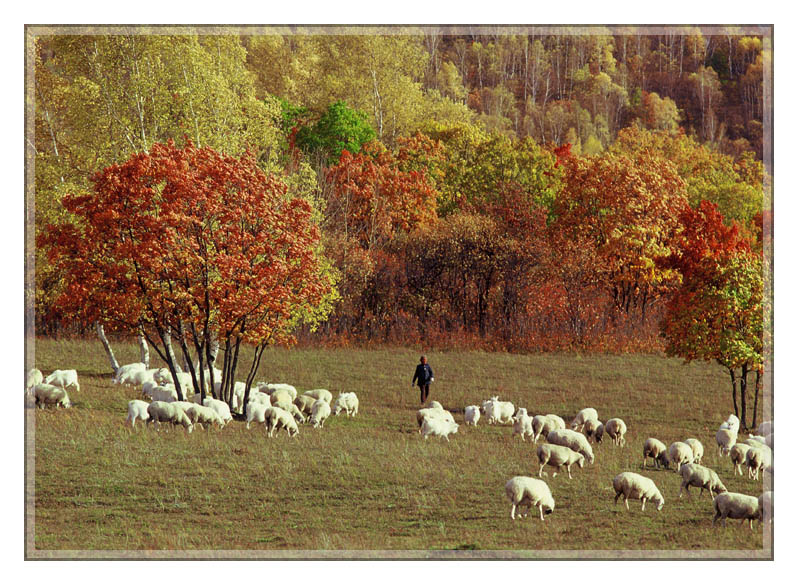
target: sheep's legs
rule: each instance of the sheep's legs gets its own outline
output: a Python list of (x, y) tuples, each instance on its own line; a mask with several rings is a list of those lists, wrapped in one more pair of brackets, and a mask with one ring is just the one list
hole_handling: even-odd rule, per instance
[[(540, 468), (538, 473), (538, 477), (542, 477), (543, 473), (543, 468), (545, 465), (545, 463), (544, 463), (540, 465)], [(547, 476), (547, 472), (545, 475)]]
[(646, 497), (642, 497), (642, 505), (641, 510), (644, 511), (647, 498)]
[(542, 504), (540, 503), (538, 506), (540, 513), (540, 517), (541, 521), (544, 521), (543, 508)]
[(628, 497), (624, 495), (625, 508), (626, 507), (630, 512), (630, 510), (628, 502)]
[(621, 494), (621, 492), (617, 492), (615, 496), (614, 501), (615, 505), (616, 505)]
[(515, 503), (513, 503), (510, 515), (512, 520), (515, 520), (515, 512), (517, 507)]

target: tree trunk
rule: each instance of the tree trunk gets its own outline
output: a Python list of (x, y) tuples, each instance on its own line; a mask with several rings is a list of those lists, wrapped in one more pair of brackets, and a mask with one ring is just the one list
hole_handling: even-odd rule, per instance
[(741, 407), (741, 421), (740, 430), (747, 430), (746, 417), (746, 391), (747, 383), (748, 365), (743, 363), (742, 370), (740, 381)]
[(172, 346), (171, 337), (171, 328), (167, 327), (161, 334), (162, 341), (166, 352), (167, 364), (172, 375), (179, 401), (184, 401), (184, 395), (178, 377), (177, 378), (178, 369), (176, 357)]
[(760, 388), (761, 373), (761, 369), (756, 369), (756, 375), (754, 391), (754, 400), (752, 420), (751, 424), (751, 428), (756, 429), (757, 411), (758, 399)]
[(191, 359), (190, 352), (185, 341), (184, 330), (182, 322), (178, 322), (178, 339), (183, 355), (185, 364), (187, 369), (191, 375), (194, 391), (193, 393), (200, 392), (202, 402), (204, 399), (202, 371), (202, 357), (200, 354), (199, 364), (198, 366), (200, 371), (199, 380), (197, 374), (193, 361)]
[(215, 363), (219, 349), (219, 342), (215, 335), (210, 332), (206, 326), (205, 339), (206, 362), (209, 370), (209, 381), (211, 394), (213, 398), (217, 398), (215, 387), (215, 374), (214, 369)]
[(234, 394), (235, 382), (235, 378), (238, 360), (241, 341), (242, 339), (240, 335), (239, 335), (236, 340), (232, 358), (231, 360), (229, 389), (229, 400), (228, 404), (232, 410), (232, 399)]
[(251, 386), (259, 368), (261, 358), (267, 343), (264, 341), (255, 347), (252, 365), (247, 376), (244, 396), (243, 399), (244, 414), (246, 414), (245, 407), (248, 402), (250, 393)]
[(733, 398), (734, 412), (737, 417), (739, 416), (739, 410), (737, 404), (737, 390), (735, 372), (733, 368), (729, 367), (729, 369), (732, 385), (732, 394)]
[(104, 347), (109, 359), (114, 376), (115, 377), (117, 372), (120, 367), (114, 355), (111, 347), (104, 332), (104, 327), (98, 320), (96, 323), (96, 329), (99, 337)]
[(148, 345), (143, 332), (143, 326), (139, 324), (138, 333), (138, 340), (140, 351), (140, 361), (145, 364), (145, 368), (149, 369), (150, 359), (149, 350)]

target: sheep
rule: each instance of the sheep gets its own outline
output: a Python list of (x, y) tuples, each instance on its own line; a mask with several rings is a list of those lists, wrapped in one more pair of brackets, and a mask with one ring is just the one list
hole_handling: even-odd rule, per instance
[(704, 455), (704, 449), (702, 443), (697, 439), (693, 438), (689, 438), (683, 441), (685, 444), (689, 445), (693, 452), (693, 462), (697, 464), (701, 464), (703, 453)]
[(153, 378), (157, 384), (162, 385), (169, 383), (172, 379), (170, 370), (167, 368), (159, 368), (153, 373)]
[(766, 445), (766, 438), (763, 436), (754, 435), (750, 434), (744, 442), (749, 445), (755, 447), (759, 445)]
[(547, 414), (546, 417), (554, 424), (553, 430), (562, 430), (566, 429), (566, 425), (563, 419), (557, 415), (553, 414)]
[(263, 424), (267, 424), (268, 418), (268, 414), (271, 408), (268, 404), (250, 401), (247, 405), (246, 410), (246, 422), (247, 420), (246, 428), (249, 429), (251, 422), (258, 422)]
[(288, 391), (282, 389), (278, 389), (273, 391), (270, 396), (272, 406), (277, 406), (285, 410), (289, 410), (289, 405), (292, 405), (294, 399)]
[(731, 461), (734, 465), (734, 474), (744, 475), (740, 466), (746, 462), (746, 455), (751, 446), (743, 443), (736, 443), (731, 448), (729, 453)]
[(147, 411), (150, 417), (147, 421), (147, 426), (154, 421), (157, 431), (160, 427), (160, 422), (169, 422), (174, 425), (178, 424), (183, 425), (189, 435), (193, 429), (193, 424), (184, 411), (180, 408), (170, 403), (162, 401), (154, 401), (148, 405)]
[(356, 416), (358, 412), (359, 404), (358, 398), (354, 392), (344, 392), (339, 394), (332, 408), (332, 414), (337, 416), (340, 412), (345, 410), (347, 416)]
[(575, 463), (581, 468), (583, 468), (585, 459), (584, 455), (564, 446), (549, 444), (542, 444), (537, 447), (536, 452), (540, 465), (538, 476), (548, 475), (542, 471), (546, 464), (556, 468), (552, 476), (554, 478), (563, 465), (567, 470), (568, 478), (572, 479), (570, 468)]
[(740, 427), (740, 423), (739, 419), (735, 415), (731, 414), (726, 421), (725, 421), (720, 425), (719, 430), (728, 430), (733, 433), (738, 434)]
[(225, 426), (225, 422), (213, 408), (196, 404), (193, 404), (184, 411), (193, 424), (207, 424), (207, 430), (209, 430), (210, 426), (215, 424), (221, 429)]
[(152, 398), (152, 391), (159, 386), (158, 382), (153, 379), (152, 380), (148, 380), (143, 383), (141, 389), (141, 393), (143, 397), (148, 398)]
[(682, 477), (682, 481), (679, 493), (681, 499), (684, 489), (689, 497), (689, 486), (700, 487), (702, 496), (704, 489), (708, 489), (709, 495), (714, 498), (715, 494), (727, 492), (727, 489), (719, 478), (716, 472), (699, 464), (694, 463), (681, 465), (679, 472)]
[(448, 443), (449, 442), (448, 435), (457, 432), (459, 426), (457, 423), (442, 419), (433, 417), (424, 419), (421, 431), (425, 439), (428, 439), (428, 435), (445, 437)]
[(575, 431), (566, 429), (552, 431), (548, 434), (547, 439), (548, 443), (565, 446), (584, 455), (588, 463), (594, 464), (594, 455), (591, 446), (584, 435)]
[(643, 468), (646, 468), (646, 461), (649, 456), (653, 458), (655, 467), (659, 468), (661, 464), (668, 465), (667, 456), (667, 448), (664, 443), (654, 438), (647, 438), (643, 447)]
[(416, 418), (418, 425), (418, 432), (421, 433), (421, 429), (424, 421), (428, 418), (436, 418), (445, 420), (451, 423), (455, 422), (452, 414), (447, 411), (434, 408), (422, 408), (417, 411)]
[(27, 373), (25, 390), (27, 394), (32, 394), (34, 387), (39, 384), (43, 383), (43, 375), (41, 371), (35, 368), (33, 368)]
[(762, 444), (755, 446), (751, 446), (747, 452), (745, 458), (745, 462), (748, 467), (748, 477), (758, 480), (760, 471), (770, 468), (772, 464), (772, 452), (770, 448)]
[(773, 432), (773, 421), (764, 421), (757, 427), (755, 435), (767, 436)]
[(210, 397), (206, 397), (203, 403), (203, 406), (213, 409), (219, 416), (225, 424), (233, 420), (230, 410), (229, 405), (223, 401)]
[(761, 509), (759, 505), (759, 498), (739, 493), (731, 492), (725, 492), (716, 496), (713, 501), (713, 507), (715, 515), (712, 521), (713, 526), (720, 517), (725, 528), (727, 518), (736, 519), (741, 519), (743, 525), (745, 520), (749, 520), (750, 529), (752, 530), (752, 521), (755, 519), (761, 519)]
[(565, 428), (564, 421), (558, 416), (548, 414), (550, 415), (538, 415), (532, 418), (532, 429), (534, 433), (533, 440), (535, 444), (541, 435), (547, 438), (547, 435), (553, 430), (561, 430)]
[(515, 513), (522, 505), (527, 508), (525, 515), (526, 517), (532, 507), (538, 507), (541, 521), (544, 521), (544, 515), (550, 514), (554, 511), (555, 505), (555, 501), (547, 484), (543, 480), (525, 476), (515, 476), (506, 483), (505, 488), (505, 492), (512, 505), (510, 516), (515, 521)]
[(293, 401), (296, 397), (298, 393), (295, 387), (289, 384), (281, 383), (264, 383), (262, 382), (258, 384), (258, 390), (267, 394), (271, 394), (275, 391), (280, 390), (284, 390), (290, 394), (290, 400)]
[(271, 396), (262, 392), (253, 389), (250, 392), (249, 398), (249, 402), (257, 402), (263, 404), (267, 406), (271, 405)]
[(178, 397), (176, 391), (171, 384), (172, 387), (165, 386), (161, 386), (157, 387), (152, 391), (151, 395), (153, 402), (156, 401), (167, 402), (169, 403), (177, 401)]
[(141, 362), (135, 362), (137, 363), (126, 364), (118, 368), (114, 374), (113, 383), (116, 384), (132, 384), (128, 377), (134, 372), (146, 369), (146, 365)]
[(720, 428), (715, 436), (720, 456), (727, 455), (735, 443), (736, 445), (737, 434), (736, 432), (726, 428)]
[(331, 412), (330, 403), (324, 400), (320, 399), (313, 404), (311, 413), (310, 422), (315, 429), (319, 426), (323, 428), (324, 422), (329, 416)]
[(285, 410), (277, 406), (272, 406), (266, 414), (266, 418), (269, 430), (269, 437), (272, 437), (275, 432), (284, 427), (289, 436), (294, 436), (298, 434), (298, 427), (292, 414)]
[(586, 420), (592, 419), (598, 421), (598, 414), (595, 408), (585, 408), (579, 411), (570, 424), (570, 428), (575, 430), (579, 430), (583, 427)]
[(616, 505), (620, 495), (623, 495), (627, 510), (630, 510), (628, 503), (628, 498), (640, 499), (642, 503), (641, 510), (644, 511), (645, 505), (648, 500), (657, 505), (657, 511), (661, 510), (664, 504), (664, 499), (660, 492), (652, 480), (639, 474), (631, 472), (623, 472), (614, 477), (613, 482), (613, 487), (616, 494), (614, 500)]
[(624, 436), (627, 431), (626, 423), (621, 418), (611, 418), (604, 425), (604, 432), (612, 438), (613, 444), (623, 447), (626, 442)]
[(305, 395), (315, 398), (317, 400), (323, 400), (331, 405), (333, 396), (331, 392), (325, 389), (316, 389), (304, 392), (304, 396)]
[(444, 410), (442, 404), (437, 401), (433, 400), (429, 402), (429, 408), (435, 408), (440, 410)]
[(674, 470), (678, 472), (682, 464), (689, 464), (694, 463), (694, 454), (691, 447), (684, 442), (676, 441), (669, 446), (667, 453), (667, 462), (674, 465)]
[[(588, 419), (585, 423), (582, 429), (583, 434), (589, 439), (593, 439), (596, 443), (601, 442), (603, 433), (605, 428), (603, 424), (599, 421), (595, 419)], [(597, 433), (600, 428), (600, 437)]]
[(513, 436), (519, 434), (525, 443), (525, 436), (533, 437), (533, 432), (531, 422), (532, 422), (532, 418), (528, 416), (526, 408), (519, 408), (514, 418), (513, 431)]
[(125, 422), (130, 423), (131, 427), (135, 427), (135, 420), (138, 418), (145, 422), (149, 417), (148, 409), (149, 403), (142, 400), (130, 400), (128, 404), (128, 415)]
[(761, 513), (760, 521), (767, 523), (771, 523), (773, 518), (773, 491), (769, 490), (764, 492), (759, 497), (759, 509)]
[(35, 385), (33, 389), (33, 394), (35, 398), (35, 404), (42, 409), (48, 404), (55, 404), (56, 408), (62, 407), (67, 408), (71, 408), (71, 402), (65, 389), (59, 388), (53, 385), (45, 383)]
[(484, 402), (483, 404), (488, 424), (496, 424), (494, 423), (505, 424), (511, 422), (514, 414), (515, 408), (511, 402), (505, 401), (499, 401), (496, 395), (489, 400)]
[(289, 403), (288, 408), (285, 408), (286, 411), (293, 415), (296, 421), (302, 424), (305, 423), (306, 419), (304, 415), (300, 409), (293, 403)]
[(477, 426), (478, 421), (481, 415), (478, 405), (470, 405), (465, 407), (465, 424), (470, 425)]
[(308, 416), (312, 415), (312, 410), (313, 404), (317, 401), (314, 397), (304, 394), (295, 397), (294, 403), (299, 410), (304, 414)]
[(77, 371), (73, 369), (69, 370), (55, 370), (44, 379), (44, 383), (59, 386), (64, 390), (68, 387), (75, 386), (76, 391), (80, 392), (80, 387), (78, 382)]

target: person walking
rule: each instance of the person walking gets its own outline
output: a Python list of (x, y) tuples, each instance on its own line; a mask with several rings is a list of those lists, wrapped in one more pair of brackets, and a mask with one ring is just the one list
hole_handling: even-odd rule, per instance
[(411, 386), (414, 386), (416, 381), (417, 380), (420, 391), (421, 404), (423, 405), (426, 401), (429, 395), (429, 389), (430, 383), (434, 381), (434, 375), (431, 367), (428, 365), (426, 356), (422, 355), (420, 358), (420, 362), (416, 367)]

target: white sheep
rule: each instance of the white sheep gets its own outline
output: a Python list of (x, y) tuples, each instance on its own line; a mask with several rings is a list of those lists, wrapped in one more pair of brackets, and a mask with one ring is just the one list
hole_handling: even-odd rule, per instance
[(332, 408), (332, 414), (339, 415), (341, 411), (345, 411), (348, 416), (356, 416), (359, 408), (359, 402), (355, 392), (343, 392), (338, 395)]
[(693, 462), (697, 464), (701, 464), (702, 459), (704, 452), (704, 448), (702, 444), (698, 439), (694, 438), (689, 438), (683, 441), (683, 442), (690, 446), (693, 452)]
[(582, 454), (590, 464), (594, 464), (594, 455), (590, 444), (584, 435), (575, 431), (567, 429), (552, 430), (547, 437), (548, 443), (564, 446)]
[(78, 382), (77, 371), (73, 369), (69, 370), (55, 370), (44, 379), (44, 383), (59, 386), (64, 390), (68, 387), (75, 386), (77, 392), (81, 390)]
[(135, 362), (137, 363), (126, 364), (119, 367), (116, 371), (113, 380), (113, 384), (132, 384), (128, 377), (135, 371), (144, 370), (146, 369), (146, 365), (141, 362)]
[(41, 371), (35, 368), (28, 371), (26, 379), (26, 386), (25, 388), (26, 394), (32, 394), (33, 388), (37, 385), (43, 383), (43, 375)]
[(677, 441), (668, 446), (667, 457), (667, 462), (674, 465), (674, 469), (676, 473), (679, 471), (682, 464), (687, 464), (694, 463), (694, 454), (691, 447), (683, 442)]
[(727, 428), (720, 428), (715, 435), (720, 456), (727, 455), (735, 443), (736, 445), (737, 436), (737, 432), (731, 430)]
[(303, 394), (314, 398), (317, 400), (323, 400), (331, 405), (333, 396), (331, 392), (325, 389), (316, 389), (304, 392)]
[(667, 454), (667, 448), (665, 444), (659, 440), (654, 438), (647, 438), (643, 447), (643, 468), (645, 468), (647, 459), (649, 456), (653, 458), (655, 467), (659, 468), (661, 464), (668, 465)]
[(323, 428), (324, 422), (331, 414), (331, 410), (330, 403), (322, 399), (317, 399), (312, 407), (310, 421), (314, 428), (321, 427)]
[[(589, 439), (593, 439), (596, 443), (601, 442), (604, 430), (605, 430), (604, 424), (595, 419), (588, 419), (584, 424), (582, 430), (583, 434)], [(600, 429), (600, 434), (597, 433)]]
[(764, 421), (757, 427), (755, 435), (767, 436), (773, 432), (773, 421)]
[(442, 419), (443, 418), (425, 418), (421, 429), (424, 439), (428, 439), (428, 436), (436, 436), (445, 437), (448, 443), (448, 435), (457, 432), (459, 426), (457, 423)]
[(623, 495), (625, 503), (627, 509), (630, 509), (628, 503), (628, 498), (640, 499), (642, 503), (641, 508), (643, 512), (647, 501), (653, 502), (657, 507), (657, 511), (661, 510), (664, 504), (664, 499), (660, 492), (652, 480), (639, 474), (631, 472), (623, 472), (614, 477), (613, 482), (613, 487), (616, 494), (614, 500), (616, 505), (620, 495)]
[(269, 430), (269, 437), (272, 437), (275, 432), (279, 431), (279, 429), (284, 428), (290, 437), (298, 434), (298, 427), (292, 414), (287, 411), (276, 406), (272, 406), (266, 414), (266, 418)]
[(745, 520), (749, 520), (749, 524), (752, 531), (752, 521), (755, 519), (761, 519), (761, 510), (759, 506), (759, 498), (739, 493), (731, 492), (726, 492), (716, 496), (713, 501), (713, 507), (715, 515), (712, 521), (712, 525), (721, 518), (725, 528), (727, 518), (736, 519), (741, 519), (743, 525)]
[(731, 414), (726, 421), (725, 421), (720, 425), (719, 430), (728, 430), (734, 433), (738, 434), (740, 427), (740, 422), (737, 416)]
[(288, 410), (293, 403), (294, 399), (288, 391), (283, 389), (276, 389), (270, 394), (270, 398), (272, 406), (278, 406), (284, 410)]
[(35, 385), (33, 389), (33, 394), (35, 398), (35, 403), (39, 408), (44, 409), (47, 404), (54, 404), (57, 408), (61, 407), (66, 408), (71, 408), (71, 402), (66, 390), (50, 384), (44, 383)]
[(444, 410), (444, 409), (441, 403), (435, 400), (431, 400), (429, 404), (428, 408), (435, 408), (440, 410)]
[(435, 418), (444, 420), (454, 424), (455, 420), (450, 412), (443, 409), (431, 408), (426, 407), (418, 410), (416, 414), (416, 418), (418, 425), (418, 432), (421, 433), (421, 429), (424, 421), (428, 418)]
[(306, 418), (301, 410), (294, 404), (290, 403), (287, 408), (283, 409), (285, 410), (293, 415), (296, 421), (302, 424), (306, 422)]
[(689, 497), (689, 486), (700, 487), (701, 495), (706, 488), (713, 499), (716, 494), (728, 491), (715, 471), (701, 465), (694, 463), (692, 464), (685, 464), (681, 466), (679, 472), (682, 477), (682, 481), (679, 493), (681, 499), (684, 489)]
[(158, 382), (153, 379), (147, 381), (142, 384), (141, 391), (142, 396), (146, 398), (152, 398), (152, 394), (155, 389), (159, 386)]
[(538, 507), (540, 514), (540, 519), (544, 522), (544, 515), (550, 514), (554, 511), (555, 505), (555, 501), (547, 484), (543, 480), (525, 476), (516, 476), (509, 480), (505, 486), (505, 492), (512, 505), (510, 516), (514, 521), (515, 513), (522, 505), (527, 508), (525, 515), (526, 517), (532, 507)]
[(246, 428), (249, 429), (251, 422), (258, 422), (266, 425), (268, 421), (268, 414), (271, 408), (268, 404), (250, 401), (247, 405), (246, 410), (246, 422), (247, 420)]
[(294, 401), (294, 403), (299, 410), (303, 414), (309, 417), (312, 413), (312, 408), (313, 404), (318, 400), (313, 397), (305, 394), (301, 394), (303, 395), (298, 395)]
[(627, 431), (626, 423), (620, 418), (611, 418), (604, 425), (604, 432), (612, 438), (613, 444), (623, 447), (625, 443), (625, 434)]
[(153, 378), (158, 385), (164, 385), (172, 381), (171, 373), (169, 369), (164, 367), (156, 370), (153, 375)]
[(538, 415), (533, 417), (532, 422), (532, 429), (534, 433), (533, 440), (536, 443), (540, 436), (546, 437), (553, 430), (561, 430), (566, 428), (564, 422), (559, 416), (549, 414), (547, 415)]
[(488, 424), (506, 424), (512, 422), (512, 418), (514, 414), (515, 410), (513, 403), (506, 401), (500, 401), (496, 395), (489, 400), (484, 402), (483, 405)]
[(538, 476), (548, 475), (542, 471), (546, 464), (551, 466), (556, 469), (552, 476), (555, 477), (562, 467), (566, 468), (568, 474), (568, 478), (572, 480), (571, 467), (574, 463), (583, 468), (585, 459), (584, 455), (564, 446), (551, 444), (542, 444), (537, 447), (536, 452), (540, 465)]
[(203, 403), (203, 406), (213, 409), (219, 416), (225, 424), (233, 420), (229, 406), (226, 402), (210, 397), (206, 397)]
[(534, 433), (532, 427), (532, 418), (528, 416), (526, 408), (519, 408), (514, 418), (513, 431), (513, 436), (519, 434), (524, 442), (526, 436), (532, 437)]
[(468, 425), (477, 426), (478, 421), (481, 415), (479, 407), (476, 405), (470, 405), (465, 407), (465, 424)]
[(296, 388), (292, 385), (284, 383), (266, 383), (262, 382), (258, 384), (258, 390), (265, 393), (270, 394), (277, 390), (283, 390), (289, 393), (291, 397), (291, 402), (295, 399), (298, 394)]
[(207, 425), (206, 430), (209, 430), (211, 425), (216, 425), (220, 429), (225, 426), (225, 422), (213, 408), (197, 404), (193, 404), (184, 411), (193, 424)]
[(159, 430), (161, 422), (169, 422), (173, 425), (181, 424), (189, 434), (193, 429), (193, 424), (183, 410), (179, 407), (173, 404), (162, 401), (154, 401), (148, 405), (148, 413), (150, 418), (147, 421), (147, 427), (151, 423), (155, 423), (156, 430)]
[(581, 428), (587, 420), (592, 419), (597, 421), (599, 417), (596, 409), (592, 408), (585, 408), (579, 411), (570, 424), (570, 429), (581, 430)]
[(766, 445), (766, 437), (758, 435), (754, 435), (750, 434), (744, 442), (751, 446)]
[(151, 391), (151, 396), (153, 401), (167, 402), (169, 403), (177, 401), (178, 397), (176, 390), (173, 385), (168, 385), (166, 386), (159, 386)]
[(745, 455), (745, 462), (748, 467), (748, 478), (759, 480), (759, 472), (770, 468), (772, 464), (772, 450), (763, 443), (758, 445), (752, 445)]
[(761, 521), (767, 523), (771, 523), (773, 518), (773, 491), (769, 490), (764, 492), (759, 497), (759, 509), (761, 513)]
[(149, 415), (148, 411), (149, 403), (142, 400), (130, 400), (128, 404), (128, 415), (125, 422), (130, 423), (131, 427), (135, 427), (135, 421), (138, 419), (145, 421), (149, 419)]
[(744, 475), (741, 467), (746, 461), (747, 452), (751, 446), (743, 443), (735, 443), (731, 448), (729, 454), (734, 467), (734, 475)]

